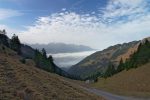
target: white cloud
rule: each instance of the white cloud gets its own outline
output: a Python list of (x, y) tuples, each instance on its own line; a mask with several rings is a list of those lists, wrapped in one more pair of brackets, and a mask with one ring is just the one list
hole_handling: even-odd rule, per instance
[(148, 10), (146, 6), (148, 6), (148, 2), (144, 0), (110, 0), (108, 3), (107, 7), (104, 9), (103, 14), (104, 12), (103, 17), (106, 22), (109, 17), (110, 21), (114, 21), (112, 20), (116, 19), (123, 17), (126, 17), (130, 19), (131, 18), (136, 18), (136, 16), (142, 15), (146, 13)]
[(13, 34), (19, 33), (19, 30), (12, 28), (11, 28), (6, 25), (4, 25), (0, 24), (0, 30), (1, 30), (5, 29), (7, 33), (8, 37), (10, 37), (11, 38)]
[(24, 14), (16, 10), (8, 9), (0, 8), (0, 20), (3, 20), (8, 18), (18, 16), (22, 16), (20, 15)]
[[(109, 2), (104, 11), (104, 15), (102, 16), (98, 16), (87, 14), (78, 14), (74, 12), (71, 12), (63, 11), (60, 13), (56, 13), (46, 17), (42, 17), (38, 18), (38, 19), (33, 26), (28, 26), (26, 31), (20, 32), (19, 36), (23, 42), (30, 43), (44, 43), (55, 42), (72, 43), (79, 44), (88, 45), (92, 47), (102, 49), (108, 46), (118, 43), (141, 39), (147, 36), (150, 36), (150, 15), (147, 11), (146, 5), (145, 0), (113, 0)], [(118, 20), (114, 23), (109, 25), (102, 22), (103, 19), (108, 20), (109, 20), (109, 16), (113, 21), (116, 17), (120, 17), (118, 16), (128, 16), (128, 20)], [(119, 5), (122, 7), (118, 9), (114, 8)], [(132, 16), (129, 15), (134, 15)]]

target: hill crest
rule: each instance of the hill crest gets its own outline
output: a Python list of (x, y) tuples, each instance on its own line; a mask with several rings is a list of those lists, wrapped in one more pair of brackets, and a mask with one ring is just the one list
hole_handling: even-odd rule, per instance
[(104, 73), (110, 63), (111, 63), (116, 66), (118, 66), (119, 63), (122, 58), (123, 60), (124, 61), (130, 57), (130, 55), (131, 55), (135, 52), (136, 52), (138, 47), (140, 43), (144, 43), (145, 40), (149, 40), (150, 42), (150, 37), (149, 37), (147, 38), (146, 38), (140, 41), (135, 41), (127, 43), (122, 44), (118, 44), (113, 46), (108, 47), (108, 48), (101, 51), (99, 51), (87, 57), (83, 60), (77, 64), (71, 67), (69, 71), (69, 73), (77, 74), (78, 75), (82, 77), (83, 78), (85, 78), (90, 75), (97, 73)]

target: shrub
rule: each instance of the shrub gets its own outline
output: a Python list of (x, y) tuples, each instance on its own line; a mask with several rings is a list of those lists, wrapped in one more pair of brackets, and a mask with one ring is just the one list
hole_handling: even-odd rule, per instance
[(26, 62), (25, 58), (24, 58), (19, 61), (24, 64), (26, 63)]

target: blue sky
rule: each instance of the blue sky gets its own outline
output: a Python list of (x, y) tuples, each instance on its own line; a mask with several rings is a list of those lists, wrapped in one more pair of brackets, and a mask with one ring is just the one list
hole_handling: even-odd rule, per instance
[(119, 43), (128, 42), (134, 40), (138, 40), (150, 36), (150, 10), (149, 12), (150, 6), (150, 0), (0, 0), (0, 27), (1, 29), (5, 28), (10, 36), (15, 33), (19, 36), (22, 42), (27, 43), (44, 43), (44, 44), (52, 42), (58, 42), (78, 44), (86, 45), (90, 46), (94, 48), (103, 49), (111, 45)]
[(96, 11), (98, 6), (100, 7), (104, 7), (106, 5), (107, 1), (108, 0), (0, 0), (0, 8), (6, 9), (10, 9), (18, 11), (20, 13), (22, 13), (21, 17), (19, 16), (15, 16), (6, 20), (1, 21), (2, 24), (7, 24), (12, 27), (17, 28), (24, 28), (25, 25), (31, 25), (38, 17), (43, 16), (47, 16), (53, 13), (60, 12), (64, 9), (67, 9), (69, 11), (73, 11), (79, 13), (86, 13), (94, 11)]

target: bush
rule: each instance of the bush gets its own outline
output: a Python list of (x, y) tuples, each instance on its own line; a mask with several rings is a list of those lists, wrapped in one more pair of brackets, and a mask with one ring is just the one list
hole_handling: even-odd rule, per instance
[(19, 61), (24, 64), (26, 63), (26, 62), (25, 58), (24, 58)]
[(5, 48), (6, 47), (2, 46), (2, 50), (5, 50)]

